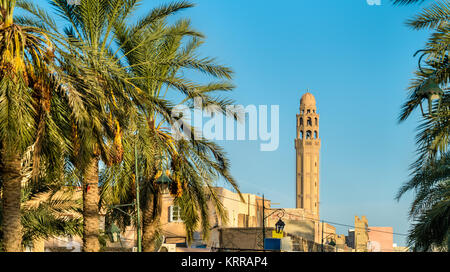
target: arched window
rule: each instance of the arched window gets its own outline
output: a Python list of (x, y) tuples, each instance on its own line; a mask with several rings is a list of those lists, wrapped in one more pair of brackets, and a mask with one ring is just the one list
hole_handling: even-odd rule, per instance
[(314, 139), (317, 139), (318, 137), (318, 135), (317, 131), (314, 131)]
[(311, 131), (307, 131), (306, 134), (306, 139), (311, 139), (312, 135), (312, 132)]
[(300, 139), (303, 139), (303, 131), (300, 131)]
[(307, 111), (307, 113), (310, 113), (311, 112), (309, 108)]
[(303, 125), (303, 118), (300, 118), (300, 125)]
[(309, 117), (307, 120), (307, 124), (308, 126), (312, 126), (312, 119)]
[(316, 116), (315, 121), (315, 125), (318, 125), (318, 120)]

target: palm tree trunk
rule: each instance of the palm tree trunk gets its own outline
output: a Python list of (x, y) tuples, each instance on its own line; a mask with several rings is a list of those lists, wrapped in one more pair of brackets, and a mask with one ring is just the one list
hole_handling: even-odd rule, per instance
[(22, 239), (21, 210), (20, 212), (21, 198), (21, 181), (22, 177), (21, 172), (21, 163), (20, 156), (16, 154), (12, 155), (4, 154), (7, 152), (2, 152), (2, 156), (1, 177), (3, 181), (3, 194), (2, 198), (3, 210), (3, 222), (2, 222), (4, 250), (7, 252), (19, 252), (23, 250), (21, 245)]
[(157, 238), (158, 229), (161, 215), (161, 208), (162, 198), (161, 193), (158, 189), (155, 193), (151, 193), (146, 197), (147, 201), (143, 208), (143, 227), (142, 244), (142, 248), (144, 252), (153, 252), (156, 250), (155, 246), (155, 242)]
[(83, 252), (98, 252), (100, 248), (98, 239), (99, 235), (99, 201), (98, 178), (98, 165), (99, 161), (98, 157), (93, 157), (90, 162), (86, 170), (83, 181), (84, 181), (83, 186)]

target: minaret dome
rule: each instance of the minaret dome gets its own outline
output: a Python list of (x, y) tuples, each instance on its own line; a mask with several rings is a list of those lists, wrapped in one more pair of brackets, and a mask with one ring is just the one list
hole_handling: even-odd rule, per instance
[(300, 111), (305, 110), (314, 110), (315, 113), (316, 107), (316, 102), (315, 98), (311, 93), (307, 92), (302, 97), (300, 101)]

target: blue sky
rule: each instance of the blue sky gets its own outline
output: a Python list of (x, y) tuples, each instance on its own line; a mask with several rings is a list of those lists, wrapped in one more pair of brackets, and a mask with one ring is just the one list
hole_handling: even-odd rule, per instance
[[(280, 207), (295, 207), (295, 158), (294, 139), (296, 135), (296, 115), (299, 111), (299, 100), (308, 88), (316, 97), (320, 121), (320, 136), (322, 140), (320, 193), (321, 197), (321, 217), (326, 220), (353, 225), (354, 216), (366, 215), (370, 226), (392, 226), (395, 233), (406, 233), (409, 227), (407, 212), (412, 196), (408, 195), (399, 202), (393, 200), (397, 190), (408, 177), (408, 168), (415, 158), (414, 132), (418, 119), (418, 113), (405, 123), (398, 124), (397, 120), (402, 102), (406, 97), (406, 88), (417, 64), (413, 54), (424, 45), (428, 33), (411, 31), (403, 22), (419, 11), (419, 7), (393, 7), (388, 0), (381, 0), (382, 6), (369, 6), (366, 0), (328, 0), (312, 1), (286, 0), (281, 2), (248, 0), (195, 0), (196, 7), (181, 13), (177, 17), (190, 17), (195, 28), (206, 35), (206, 41), (201, 51), (201, 55), (217, 57), (220, 63), (231, 66), (235, 72), (234, 83), (237, 87), (231, 96), (237, 103), (245, 105), (280, 105), (280, 144), (278, 150), (271, 152), (260, 152), (259, 142), (249, 141), (232, 141), (222, 142), (232, 162), (232, 173), (240, 184), (242, 193), (263, 193)], [(167, 1), (159, 0), (145, 0), (142, 5), (143, 11)], [(394, 242), (404, 245), (404, 237), (394, 235)], [(347, 234), (347, 229), (338, 227), (339, 232)]]
[[(235, 82), (237, 87), (233, 97), (241, 104), (280, 105), (280, 146), (276, 152), (259, 152), (259, 142), (223, 142), (233, 163), (233, 173), (240, 183), (243, 192), (263, 193), (280, 207), (295, 207), (295, 157), (294, 140), (296, 133), (296, 115), (299, 111), (299, 99), (308, 88), (315, 95), (320, 116), (320, 136), (322, 140), (320, 193), (321, 197), (321, 217), (326, 220), (353, 225), (355, 215), (366, 215), (371, 226), (392, 226), (397, 233), (406, 233), (409, 227), (407, 214), (411, 196), (407, 196), (399, 202), (393, 200), (397, 190), (408, 177), (408, 167), (414, 160), (414, 138), (417, 115), (405, 123), (399, 125), (397, 121), (401, 105), (406, 96), (405, 90), (418, 61), (411, 56), (423, 46), (427, 35), (407, 28), (403, 22), (419, 11), (417, 7), (394, 7), (385, 0), (381, 6), (369, 6), (365, 0), (284, 1), (275, 3), (268, 1), (229, 1), (197, 0), (197, 7), (186, 13), (192, 20), (194, 25), (207, 36), (204, 54), (218, 57), (221, 62), (232, 66), (236, 73)], [(403, 236), (395, 236), (393, 241), (404, 245)], [(338, 227), (338, 231), (347, 234), (347, 229)]]

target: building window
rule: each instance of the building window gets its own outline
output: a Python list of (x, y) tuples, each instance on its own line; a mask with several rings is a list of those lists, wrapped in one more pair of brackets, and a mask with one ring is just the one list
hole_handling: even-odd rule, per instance
[(314, 138), (317, 139), (318, 137), (317, 131), (315, 131), (314, 134)]
[(316, 127), (318, 124), (318, 120), (319, 119), (315, 118), (315, 123)]
[(308, 118), (307, 123), (308, 126), (312, 126), (312, 122), (311, 118)]
[(312, 135), (312, 132), (311, 131), (307, 131), (306, 135), (306, 139), (311, 139)]
[(303, 125), (303, 118), (300, 118), (300, 125)]
[(181, 210), (179, 206), (170, 206), (169, 209), (169, 222), (182, 222), (181, 215)]

